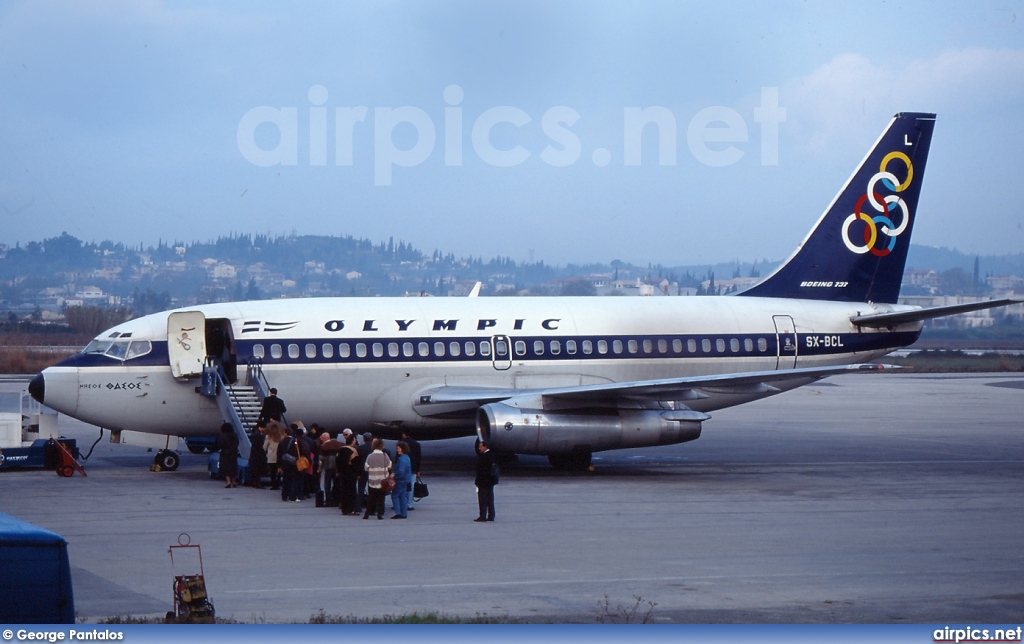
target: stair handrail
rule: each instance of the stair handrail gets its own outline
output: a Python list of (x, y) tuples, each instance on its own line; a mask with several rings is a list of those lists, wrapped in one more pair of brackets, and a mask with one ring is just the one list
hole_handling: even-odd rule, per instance
[[(208, 357), (204, 364), (202, 394), (217, 399), (219, 407), (225, 420), (231, 424), (239, 441), (239, 453), (247, 458), (251, 448), (251, 441), (234, 402), (238, 399), (232, 390), (226, 385), (226, 377), (222, 376), (223, 372), (218, 360), (214, 357)], [(206, 385), (209, 380), (214, 386), (215, 391), (210, 391)]]
[(250, 420), (247, 415), (236, 392), (232, 386), (227, 385), (227, 375), (220, 360), (212, 356), (208, 356), (206, 361), (216, 368), (219, 381), (218, 386), (224, 389), (230, 398), (234, 409), (241, 414), (239, 419), (242, 425), (247, 431), (250, 427), (255, 428), (258, 419)]
[[(268, 395), (271, 387), (269, 382), (263, 370), (263, 364), (260, 358), (252, 357), (248, 360), (246, 370), (247, 384), (253, 387), (255, 393), (261, 406)], [(281, 422), (287, 423), (286, 416), (282, 415)]]

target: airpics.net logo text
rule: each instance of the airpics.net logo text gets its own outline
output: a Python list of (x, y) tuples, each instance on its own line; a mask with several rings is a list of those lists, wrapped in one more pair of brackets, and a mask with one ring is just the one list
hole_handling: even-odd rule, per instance
[[(462, 166), (465, 153), (471, 150), (483, 163), (496, 167), (514, 167), (527, 162), (534, 155), (552, 168), (575, 165), (588, 151), (591, 163), (602, 168), (613, 162), (613, 154), (606, 146), (586, 149), (580, 135), (572, 129), (581, 119), (581, 114), (570, 106), (553, 106), (540, 115), (539, 124), (530, 113), (515, 106), (502, 105), (468, 115), (462, 105), (466, 93), (457, 85), (450, 85), (443, 90), (443, 124), (439, 127), (426, 110), (414, 106), (386, 107), (346, 106), (328, 107), (329, 91), (322, 85), (315, 85), (308, 90), (308, 113), (300, 121), (300, 107), (257, 106), (244, 114), (237, 125), (237, 145), (244, 159), (259, 167), (300, 165), (300, 141), (308, 136), (308, 166), (326, 166), (333, 148), (333, 166), (353, 166), (363, 151), (355, 149), (357, 128), (372, 128), (374, 185), (392, 186), (395, 169), (416, 167), (430, 159), (442, 138), (444, 166)], [(751, 135), (747, 120), (737, 110), (723, 106), (709, 106), (692, 115), (685, 127), (686, 144), (692, 157), (701, 164), (713, 167), (731, 166), (745, 156)], [(645, 154), (656, 154), (660, 166), (676, 166), (679, 126), (676, 114), (664, 106), (623, 107), (621, 145), (623, 166), (640, 166)], [(749, 115), (759, 128), (760, 164), (767, 166), (778, 165), (778, 126), (786, 120), (786, 109), (778, 105), (778, 88), (762, 87), (760, 104)], [(547, 145), (536, 152), (502, 135), (503, 145), (495, 144), (492, 133), (500, 127), (503, 135), (523, 133), (525, 138), (538, 135), (525, 129), (539, 127)], [(657, 150), (643, 150), (644, 132), (654, 132)], [(330, 126), (334, 131), (333, 142), (329, 134)]]

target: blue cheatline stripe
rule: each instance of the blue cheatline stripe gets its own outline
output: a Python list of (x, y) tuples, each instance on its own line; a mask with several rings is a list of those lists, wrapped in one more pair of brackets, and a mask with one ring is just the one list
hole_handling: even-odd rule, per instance
[[(693, 334), (685, 335), (514, 336), (510, 336), (510, 356), (498, 360), (525, 360), (536, 362), (603, 360), (653, 360), (715, 358), (769, 358), (778, 355), (778, 344), (776, 334)], [(394, 337), (374, 339), (276, 338), (253, 340), (248, 338), (236, 340), (237, 358), (240, 364), (254, 357), (257, 347), (262, 347), (264, 364), (357, 364), (488, 363), (492, 361), (490, 337)], [(819, 356), (894, 349), (912, 344), (918, 336), (918, 332), (897, 333), (797, 334), (797, 357)], [(149, 354), (123, 362), (126, 366), (162, 366), (168, 364), (167, 342), (155, 341)], [(122, 364), (120, 360), (97, 354), (77, 354), (61, 362), (61, 366), (87, 367), (114, 366)], [(459, 355), (453, 355), (452, 346), (457, 345)], [(330, 356), (325, 355), (324, 346), (330, 346)], [(788, 348), (782, 354), (792, 356), (793, 350)], [(467, 346), (472, 346), (473, 355), (467, 354)]]

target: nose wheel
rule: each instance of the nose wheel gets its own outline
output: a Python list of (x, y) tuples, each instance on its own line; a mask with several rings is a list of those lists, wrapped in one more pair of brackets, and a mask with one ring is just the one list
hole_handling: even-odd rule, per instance
[(164, 449), (158, 452), (154, 459), (154, 464), (158, 469), (158, 471), (174, 471), (178, 468), (180, 461), (178, 454), (173, 451)]

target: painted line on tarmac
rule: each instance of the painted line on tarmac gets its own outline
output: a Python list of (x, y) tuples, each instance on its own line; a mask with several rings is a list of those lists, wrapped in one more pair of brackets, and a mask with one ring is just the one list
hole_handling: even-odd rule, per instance
[(220, 590), (217, 594), (247, 595), (267, 593), (305, 593), (317, 591), (357, 591), (474, 588), (481, 587), (490, 589), (501, 587), (545, 586), (564, 585), (669, 582), (706, 582), (741, 579), (745, 581), (805, 578), (821, 579), (830, 578), (874, 576), (919, 576), (923, 574), (945, 578), (967, 574), (972, 575), (994, 573), (1003, 573), (1018, 577), (1024, 574), (1024, 569), (999, 568), (985, 571), (973, 570), (969, 572), (963, 570), (899, 571), (886, 570), (875, 573), (859, 571), (824, 573), (820, 572), (763, 574), (759, 575), (707, 575), (652, 577), (636, 577), (566, 580), (545, 580), (458, 582), (426, 584), (405, 584), (354, 586), (328, 586), (293, 588), (272, 588), (237, 590)]

